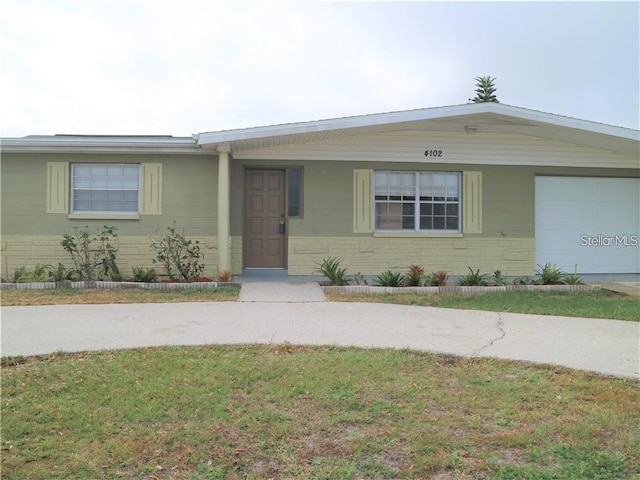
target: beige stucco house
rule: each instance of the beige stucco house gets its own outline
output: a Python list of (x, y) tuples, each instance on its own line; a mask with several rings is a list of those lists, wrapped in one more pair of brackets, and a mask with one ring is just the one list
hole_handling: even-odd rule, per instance
[(410, 264), (420, 264), (428, 270), (445, 270), (454, 275), (468, 273), (467, 266), (489, 273), (499, 268), (506, 275), (533, 275), (537, 264), (552, 262), (572, 273), (640, 273), (639, 239), (640, 167), (638, 131), (495, 103), (481, 103), (196, 134), (191, 137), (54, 135), (2, 139), (1, 192), (2, 273), (25, 265), (66, 263), (70, 260), (59, 244), (63, 234), (78, 226), (114, 225), (118, 229), (120, 244), (117, 260), (122, 272), (130, 272), (133, 266), (152, 267), (151, 240), (174, 222), (187, 237), (201, 241), (208, 276), (230, 268), (235, 274), (251, 268), (282, 268), (292, 275), (309, 275), (323, 257), (340, 257), (349, 271), (371, 276), (387, 269), (405, 271)]

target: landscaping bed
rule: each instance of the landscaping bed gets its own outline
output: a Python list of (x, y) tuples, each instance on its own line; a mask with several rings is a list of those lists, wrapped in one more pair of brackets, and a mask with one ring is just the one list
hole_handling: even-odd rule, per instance
[(326, 293), (353, 294), (402, 294), (411, 293), (434, 294), (467, 294), (494, 293), (512, 291), (540, 291), (544, 292), (555, 291), (589, 291), (602, 289), (600, 285), (589, 285), (582, 284), (578, 285), (516, 285), (494, 286), (464, 286), (456, 285), (446, 286), (406, 287), (393, 287), (362, 285), (330, 286), (321, 286)]

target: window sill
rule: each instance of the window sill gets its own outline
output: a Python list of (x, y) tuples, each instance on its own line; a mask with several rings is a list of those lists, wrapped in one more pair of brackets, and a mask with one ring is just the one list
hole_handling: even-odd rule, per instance
[(385, 238), (463, 238), (463, 233), (449, 233), (407, 232), (374, 232), (373, 235), (374, 237)]
[(119, 214), (97, 213), (73, 213), (68, 215), (68, 219), (99, 219), (122, 220), (139, 220), (141, 215), (137, 213), (133, 214)]

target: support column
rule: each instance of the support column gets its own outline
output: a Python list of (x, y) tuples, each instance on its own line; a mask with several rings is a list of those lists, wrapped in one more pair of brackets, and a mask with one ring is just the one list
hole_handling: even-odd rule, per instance
[(230, 250), (229, 246), (230, 234), (230, 180), (229, 165), (230, 145), (221, 145), (217, 147), (218, 155), (218, 208), (217, 231), (218, 255), (218, 271), (231, 270), (230, 263)]

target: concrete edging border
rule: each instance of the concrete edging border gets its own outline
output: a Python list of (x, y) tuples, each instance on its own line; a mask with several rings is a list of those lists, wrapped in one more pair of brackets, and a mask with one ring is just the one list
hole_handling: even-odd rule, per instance
[[(321, 286), (324, 292), (351, 294), (385, 294), (389, 293), (393, 294), (410, 293), (433, 294), (453, 293), (462, 294), (495, 293), (509, 291), (584, 291), (601, 290), (601, 285), (582, 284), (584, 285), (523, 285), (489, 286), (485, 287), (479, 286), (403, 287), (388, 287), (364, 285), (332, 286)], [(0, 290), (60, 289), (64, 288), (79, 289), (115, 289), (120, 288), (160, 290), (210, 289), (216, 289), (220, 287), (241, 287), (241, 283), (231, 282), (213, 282), (171, 283), (155, 282), (151, 283), (135, 282), (91, 281), (78, 281), (76, 282), (43, 282), (21, 283), (0, 283)]]
[(115, 289), (119, 288), (159, 290), (209, 289), (216, 289), (220, 287), (231, 286), (239, 286), (239, 284), (232, 282), (204, 282), (182, 283), (171, 283), (155, 282), (151, 283), (137, 282), (92, 281), (78, 281), (76, 282), (43, 282), (21, 283), (0, 283), (0, 290), (19, 290), (68, 288), (75, 289)]
[(437, 294), (449, 293), (464, 294), (493, 293), (512, 291), (584, 291), (601, 290), (601, 285), (518, 285), (496, 286), (445, 286), (437, 287), (433, 286), (429, 287), (388, 287), (361, 285), (351, 285), (347, 286), (321, 286), (326, 293), (333, 293), (356, 294), (360, 293), (371, 294), (384, 294), (389, 293), (393, 294), (410, 293)]

